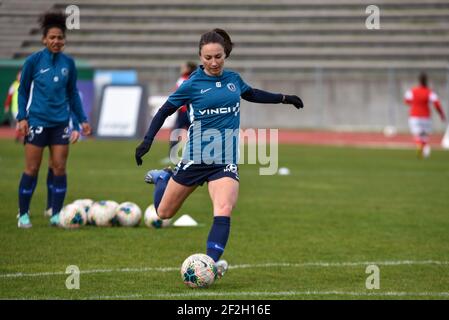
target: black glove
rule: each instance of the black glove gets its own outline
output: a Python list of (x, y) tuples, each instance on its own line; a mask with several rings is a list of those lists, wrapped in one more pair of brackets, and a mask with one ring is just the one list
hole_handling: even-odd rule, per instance
[(145, 141), (144, 141), (136, 148), (135, 155), (135, 159), (138, 166), (142, 165), (143, 161), (142, 162), (142, 157), (150, 150), (151, 144)]
[(284, 98), (282, 102), (284, 104), (290, 104), (294, 105), (297, 109), (300, 109), (304, 107), (304, 105), (302, 101), (298, 96), (294, 95), (284, 95)]

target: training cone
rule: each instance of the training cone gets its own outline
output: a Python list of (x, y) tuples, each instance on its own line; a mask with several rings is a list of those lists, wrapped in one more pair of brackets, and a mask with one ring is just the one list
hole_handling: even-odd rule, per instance
[(173, 223), (173, 226), (178, 227), (193, 227), (198, 226), (198, 224), (192, 217), (187, 214), (184, 214)]

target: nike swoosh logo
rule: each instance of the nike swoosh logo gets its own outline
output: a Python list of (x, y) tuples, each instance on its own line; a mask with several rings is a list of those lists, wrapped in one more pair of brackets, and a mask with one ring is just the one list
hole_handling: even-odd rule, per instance
[(203, 90), (205, 89), (201, 89), (201, 94), (203, 94), (212, 89), (213, 88), (209, 88), (207, 89)]
[(46, 68), (48, 69), (41, 69), (40, 72), (42, 74), (50, 70), (50, 68)]

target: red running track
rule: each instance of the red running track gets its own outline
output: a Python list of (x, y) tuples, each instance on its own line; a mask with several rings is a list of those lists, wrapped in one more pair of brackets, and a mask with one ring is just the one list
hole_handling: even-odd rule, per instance
[[(407, 134), (398, 134), (388, 137), (382, 133), (368, 132), (348, 132), (326, 131), (304, 131), (280, 129), (278, 132), (278, 139), (279, 143), (284, 144), (322, 145), (345, 146), (373, 147), (386, 148), (414, 148), (415, 146), (411, 135)], [(14, 139), (15, 134), (13, 129), (6, 127), (0, 127), (0, 139)], [(441, 147), (442, 134), (433, 134), (430, 138), (430, 143), (432, 147), (437, 149)], [(163, 129), (157, 134), (156, 140), (168, 140), (169, 136), (169, 130)]]

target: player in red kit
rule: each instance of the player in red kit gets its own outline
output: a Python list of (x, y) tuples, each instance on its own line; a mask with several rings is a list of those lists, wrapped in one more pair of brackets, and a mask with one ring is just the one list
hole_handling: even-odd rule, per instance
[(405, 95), (405, 103), (410, 106), (409, 115), (409, 126), (417, 147), (417, 154), (419, 158), (426, 157), (426, 158), (430, 156), (429, 134), (431, 133), (432, 126), (430, 104), (432, 103), (439, 114), (442, 121), (445, 122), (446, 118), (440, 102), (436, 93), (431, 90), (428, 86), (427, 74), (422, 73), (419, 77), (420, 85), (408, 90)]
[[(171, 129), (171, 131), (179, 129), (183, 129), (186, 133), (191, 124), (188, 113), (188, 109), (186, 104), (177, 110), (176, 119), (174, 125)], [(180, 72), (180, 76), (177, 81), (175, 90), (179, 88), (183, 82), (189, 78), (192, 73), (196, 70), (197, 64), (191, 61), (187, 61), (181, 65)], [(179, 161), (178, 156), (178, 147), (180, 141), (176, 140), (170, 140), (169, 145), (169, 153), (167, 158), (162, 159), (161, 163), (168, 164), (175, 164)], [(184, 132), (182, 135), (182, 141), (186, 141), (186, 135)]]

